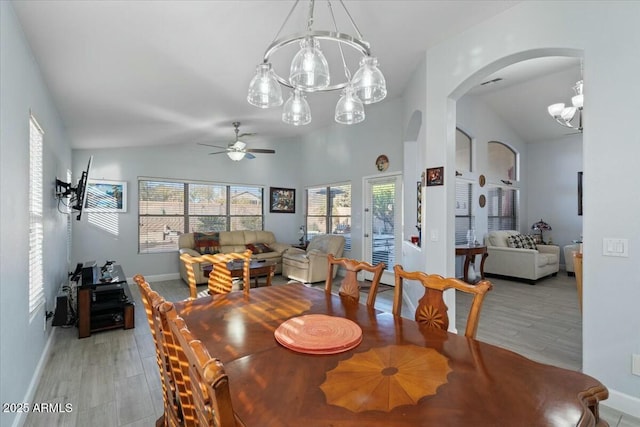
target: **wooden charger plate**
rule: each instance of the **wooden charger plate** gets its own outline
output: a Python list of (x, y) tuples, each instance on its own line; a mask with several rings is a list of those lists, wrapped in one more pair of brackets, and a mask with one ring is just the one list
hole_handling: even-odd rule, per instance
[(348, 319), (320, 314), (311, 314), (291, 318), (281, 324), (274, 332), (275, 339), (283, 346), (297, 352), (309, 354), (334, 354), (347, 351), (359, 345), (362, 340), (362, 330), (356, 323)]

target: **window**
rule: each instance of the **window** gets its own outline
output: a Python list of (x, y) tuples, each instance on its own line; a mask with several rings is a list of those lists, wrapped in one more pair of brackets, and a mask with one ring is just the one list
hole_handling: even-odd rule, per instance
[(43, 248), (44, 229), (43, 224), (43, 139), (44, 133), (32, 115), (30, 119), (29, 166), (30, 175), (29, 186), (29, 219), (30, 223), (29, 234), (29, 313), (33, 314), (44, 302)]
[(140, 179), (139, 184), (139, 253), (169, 252), (178, 250), (177, 241), (180, 234), (189, 232), (251, 230), (263, 230), (263, 187), (196, 182), (182, 182)]
[(503, 230), (518, 230), (518, 219), (519, 191), (518, 189), (495, 186), (490, 186), (488, 190), (488, 198), (487, 202), (488, 214), (488, 231)]
[(501, 230), (518, 230), (519, 197), (518, 166), (518, 154), (512, 149), (505, 144), (497, 141), (490, 141), (488, 144), (488, 168), (492, 182), (488, 186), (487, 198), (488, 220), (488, 231)]
[(456, 196), (455, 219), (455, 241), (456, 245), (467, 244), (467, 231), (474, 228), (474, 221), (472, 209), (472, 200), (473, 188), (472, 183), (457, 178), (456, 183)]
[(459, 173), (461, 175), (472, 170), (472, 141), (471, 137), (460, 129), (456, 127), (456, 177)]
[(516, 152), (503, 143), (495, 141), (490, 141), (488, 144), (488, 153), (489, 175), (492, 179), (512, 181), (518, 179), (517, 162), (518, 158)]
[(343, 234), (345, 238), (345, 251), (351, 250), (351, 184), (343, 184), (341, 185), (308, 188), (306, 192), (306, 222), (307, 240), (310, 240), (313, 236), (321, 234)]

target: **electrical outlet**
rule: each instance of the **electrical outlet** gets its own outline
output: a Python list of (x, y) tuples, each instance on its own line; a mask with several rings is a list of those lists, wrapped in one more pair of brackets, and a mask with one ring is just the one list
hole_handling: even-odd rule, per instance
[(632, 374), (640, 376), (640, 354), (632, 354)]

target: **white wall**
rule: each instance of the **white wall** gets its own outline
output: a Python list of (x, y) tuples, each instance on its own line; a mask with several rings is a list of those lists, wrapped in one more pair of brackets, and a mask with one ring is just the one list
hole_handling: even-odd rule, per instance
[[(195, 144), (148, 147), (73, 151), (74, 174), (79, 174), (86, 166), (89, 156), (94, 155), (90, 178), (126, 181), (128, 186), (127, 213), (110, 214), (83, 212), (81, 221), (73, 221), (73, 262), (96, 260), (99, 265), (112, 258), (123, 266), (126, 276), (131, 277), (137, 273), (156, 278), (177, 276), (179, 269), (177, 252), (150, 254), (138, 254), (138, 177), (170, 178), (180, 180), (192, 180), (264, 186), (265, 203), (264, 208), (266, 230), (273, 231), (279, 241), (293, 243), (297, 241), (299, 225), (303, 223), (301, 186), (298, 178), (301, 168), (301, 141), (270, 142), (251, 142), (253, 148), (274, 148), (277, 154), (257, 154), (255, 159), (234, 162), (225, 155), (208, 155), (213, 149)], [(269, 213), (269, 195), (268, 190), (270, 186), (297, 189), (296, 214)]]
[[(426, 53), (425, 138), (418, 142), (425, 145), (426, 151), (422, 160), (425, 166), (445, 166), (445, 187), (430, 187), (426, 197), (433, 202), (424, 204), (428, 236), (432, 231), (443, 237), (426, 244), (423, 264), (428, 271), (450, 275), (455, 273), (453, 242), (455, 188), (452, 184), (455, 156), (456, 99), (492, 72), (521, 60), (550, 55), (584, 55), (585, 109), (585, 131), (583, 136), (584, 204), (583, 230), (584, 234), (583, 371), (602, 381), (611, 391), (607, 404), (640, 417), (640, 378), (631, 374), (631, 354), (640, 352), (640, 319), (637, 315), (637, 302), (640, 298), (640, 223), (637, 219), (640, 211), (640, 194), (633, 175), (640, 151), (640, 137), (634, 127), (639, 110), (636, 101), (640, 95), (640, 86), (628, 84), (636, 80), (640, 66), (640, 56), (632, 54), (640, 43), (636, 22), (640, 12), (640, 3), (632, 2), (524, 2), (455, 38), (445, 41)], [(629, 258), (604, 257), (601, 251), (603, 237), (629, 238)], [(420, 107), (419, 102), (407, 108)]]
[(363, 194), (363, 177), (382, 175), (377, 169), (375, 161), (380, 154), (385, 154), (389, 159), (389, 167), (384, 173), (403, 172), (403, 144), (401, 122), (401, 99), (389, 100), (380, 103), (366, 106), (366, 118), (364, 122), (351, 126), (334, 124), (330, 127), (319, 132), (310, 133), (303, 138), (301, 157), (300, 162), (304, 165), (299, 177), (301, 188), (332, 183), (350, 182), (352, 186), (352, 249), (349, 256), (361, 257), (363, 253), (363, 244), (362, 215), (364, 207)]
[[(402, 148), (400, 126), (399, 100), (390, 100), (381, 104), (367, 107), (365, 122), (354, 126), (335, 125), (321, 132), (310, 134), (299, 140), (251, 142), (254, 148), (275, 148), (276, 155), (257, 154), (256, 159), (233, 162), (224, 155), (209, 156), (210, 149), (196, 144), (161, 146), (152, 148), (127, 148), (73, 151), (74, 174), (78, 175), (85, 168), (90, 154), (94, 157), (90, 175), (92, 179), (126, 181), (128, 185), (127, 213), (109, 214), (84, 212), (81, 221), (73, 221), (73, 262), (96, 260), (100, 265), (110, 258), (121, 264), (128, 278), (138, 273), (157, 278), (177, 277), (179, 264), (176, 252), (149, 254), (138, 254), (137, 179), (141, 176), (258, 185), (265, 186), (265, 229), (273, 231), (280, 242), (295, 243), (299, 238), (298, 229), (304, 222), (304, 188), (308, 186), (345, 182), (352, 183), (353, 223), (356, 227), (352, 232), (352, 253), (360, 254), (362, 249), (359, 226), (362, 210), (362, 176), (376, 174), (375, 158), (380, 154), (386, 154), (390, 159), (389, 171), (402, 171)], [(268, 190), (269, 186), (293, 188), (297, 189), (296, 214), (268, 213)]]
[(545, 241), (552, 237), (553, 243), (561, 247), (561, 264), (565, 265), (563, 246), (570, 244), (582, 235), (582, 216), (578, 216), (577, 177), (577, 172), (582, 170), (582, 135), (571, 135), (557, 140), (532, 143), (528, 144), (528, 149), (526, 159), (529, 172), (527, 178), (528, 183), (527, 202), (528, 208), (526, 217), (527, 231), (531, 225), (542, 218), (552, 226), (552, 230), (544, 233)]
[[(10, 2), (0, 1), (0, 201), (0, 334), (2, 341), (0, 348), (0, 402), (31, 402), (46, 353), (47, 344), (51, 334), (51, 325), (44, 332), (44, 307), (40, 308), (31, 320), (28, 311), (28, 268), (29, 219), (28, 202), (29, 170), (29, 115), (31, 110), (44, 130), (44, 281), (47, 310), (53, 310), (55, 297), (61, 284), (67, 277), (66, 215), (58, 213), (54, 195), (55, 176), (64, 177), (71, 164), (71, 152), (66, 134)], [(1, 412), (0, 425), (11, 425), (15, 420), (16, 414)]]

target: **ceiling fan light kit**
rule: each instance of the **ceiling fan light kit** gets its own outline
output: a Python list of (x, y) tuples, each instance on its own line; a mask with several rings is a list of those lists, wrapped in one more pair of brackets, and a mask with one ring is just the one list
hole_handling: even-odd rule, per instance
[[(247, 99), (250, 104), (263, 109), (282, 105), (281, 85), (293, 90), (289, 100), (284, 104), (282, 118), (285, 123), (297, 126), (308, 124), (311, 120), (310, 107), (305, 97), (306, 93), (343, 90), (335, 110), (335, 119), (338, 123), (351, 124), (362, 122), (366, 118), (363, 105), (378, 102), (385, 98), (387, 93), (385, 79), (377, 64), (377, 59), (371, 55), (369, 43), (364, 40), (343, 1), (338, 1), (355, 32), (355, 36), (338, 31), (331, 0), (326, 1), (333, 26), (332, 30), (313, 30), (315, 0), (308, 0), (309, 6), (306, 30), (279, 38), (280, 34), (294, 11), (300, 0), (296, 0), (280, 29), (264, 54), (263, 63), (257, 66), (256, 74), (250, 82)], [(292, 59), (288, 79), (284, 78), (274, 71), (270, 59), (275, 52), (293, 43), (300, 43), (300, 49)], [(332, 45), (337, 45), (342, 63), (345, 79), (338, 83), (332, 82), (328, 62), (322, 50), (320, 41), (325, 41)], [(347, 47), (353, 49), (362, 55), (358, 69), (352, 78), (342, 49)]]
[[(582, 114), (584, 100), (583, 89), (583, 82), (581, 79), (572, 87), (576, 95), (571, 98), (572, 102), (572, 106), (567, 106), (563, 103), (556, 103), (548, 106), (548, 113), (561, 125), (581, 132), (583, 131)], [(577, 124), (572, 123), (577, 116)]]
[(275, 154), (275, 150), (271, 149), (247, 149), (247, 144), (238, 139), (243, 136), (255, 135), (252, 133), (244, 133), (240, 134), (239, 131), (240, 122), (233, 122), (235, 134), (235, 141), (226, 147), (201, 143), (198, 144), (201, 145), (222, 149), (224, 151), (220, 151), (209, 153), (210, 154), (219, 154), (226, 153), (229, 158), (234, 161), (239, 161), (244, 158), (253, 159), (256, 157), (251, 153)]

